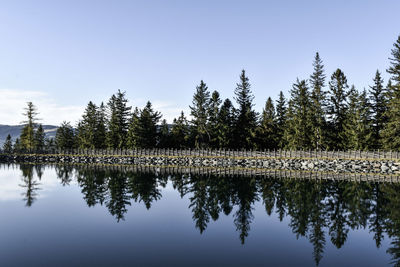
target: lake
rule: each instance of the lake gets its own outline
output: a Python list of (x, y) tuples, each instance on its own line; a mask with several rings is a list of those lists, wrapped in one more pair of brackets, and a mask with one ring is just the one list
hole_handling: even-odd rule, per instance
[(400, 264), (400, 184), (382, 184), (359, 182), (300, 180), (269, 177), (222, 176), (153, 172), (139, 172), (123, 166), (117, 167), (56, 165), (2, 164), (0, 168), (0, 266), (226, 266), (383, 266)]

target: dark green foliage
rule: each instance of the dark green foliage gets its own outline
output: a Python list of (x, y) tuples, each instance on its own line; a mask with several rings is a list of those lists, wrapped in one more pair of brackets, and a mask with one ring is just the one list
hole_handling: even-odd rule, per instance
[(347, 79), (343, 72), (338, 68), (332, 75), (329, 84), (329, 95), (330, 105), (327, 112), (330, 134), (329, 142), (328, 147), (332, 149), (344, 149), (346, 141), (344, 135), (344, 122), (346, 118), (348, 89)]
[(55, 144), (57, 148), (64, 149), (70, 149), (75, 147), (75, 136), (73, 127), (71, 126), (69, 122), (64, 121), (61, 125), (57, 130), (55, 138)]
[(174, 119), (171, 131), (171, 138), (173, 143), (173, 147), (176, 148), (185, 148), (190, 147), (190, 136), (189, 138), (190, 131), (188, 122), (185, 116), (183, 111), (182, 111), (180, 116), (176, 119), (177, 118)]
[(235, 123), (235, 110), (233, 106), (231, 101), (227, 98), (222, 105), (219, 112), (218, 117), (218, 135), (217, 133), (218, 147), (221, 148), (232, 148), (234, 145), (232, 141), (233, 139), (233, 131)]
[(372, 125), (371, 148), (379, 149), (382, 145), (380, 138), (383, 128), (387, 120), (385, 113), (386, 113), (387, 101), (387, 95), (384, 89), (383, 84), (383, 80), (379, 71), (377, 69), (374, 80), (374, 85), (370, 87), (369, 93), (370, 93), (371, 110), (372, 114)]
[(326, 92), (322, 89), (325, 85), (325, 80), (324, 67), (320, 58), (319, 54), (317, 52), (313, 63), (314, 71), (310, 78), (311, 92), (311, 120), (312, 126), (311, 147), (314, 149), (325, 149), (327, 141), (326, 133), (327, 129), (326, 120), (325, 121), (326, 115), (325, 113), (326, 109)]
[(113, 95), (110, 99), (107, 105), (108, 105), (109, 119), (108, 123), (107, 146), (110, 148), (124, 148), (126, 145), (127, 134), (129, 126), (129, 120), (131, 107), (127, 105), (128, 101), (125, 96), (125, 92), (118, 90), (117, 94)]
[(238, 105), (237, 114), (234, 130), (234, 143), (237, 148), (244, 148), (248, 149), (254, 147), (254, 143), (255, 133), (257, 125), (257, 113), (252, 109), (254, 104), (253, 103), (254, 96), (252, 94), (251, 90), (251, 86), (249, 82), (249, 78), (245, 75), (245, 70), (242, 70), (240, 77), (240, 81), (237, 85), (235, 92), (235, 99)]
[(280, 91), (279, 97), (276, 104), (276, 137), (278, 141), (277, 148), (281, 148), (285, 147), (286, 144), (284, 140), (284, 135), (286, 123), (287, 109), (286, 100), (282, 91)]
[(265, 107), (262, 113), (260, 125), (257, 129), (257, 148), (262, 150), (263, 149), (273, 149), (277, 147), (277, 143), (278, 141), (276, 133), (277, 131), (277, 127), (275, 113), (275, 109), (271, 98), (268, 98), (266, 102)]
[(13, 151), (18, 151), (22, 150), (22, 146), (21, 145), (19, 137), (18, 139), (17, 137), (13, 147)]
[(5, 143), (3, 145), (3, 151), (7, 153), (11, 153), (13, 149), (12, 140), (11, 136), (9, 133), (6, 138)]
[(169, 127), (166, 120), (164, 119), (161, 124), (159, 134), (159, 141), (157, 146), (161, 148), (167, 148), (172, 147), (171, 140), (170, 132)]
[(137, 146), (143, 148), (151, 148), (156, 146), (157, 142), (157, 124), (161, 117), (160, 113), (153, 110), (151, 103), (148, 101), (146, 105), (141, 112), (138, 122), (138, 139)]
[(293, 86), (291, 93), (291, 98), (289, 102), (289, 106), (287, 115), (287, 119), (285, 131), (284, 138), (286, 142), (286, 148), (291, 149), (309, 149), (312, 145), (311, 141), (312, 131), (312, 127), (309, 89), (305, 80), (300, 81), (298, 80)]
[(399, 34), (397, 41), (393, 44), (394, 48), (391, 51), (391, 53), (392, 57), (390, 59), (389, 57), (391, 66), (389, 67), (387, 71), (391, 76), (392, 81), (396, 84), (393, 85), (398, 86), (400, 86), (400, 36)]
[(21, 132), (20, 139), (20, 148), (26, 150), (31, 150), (35, 149), (35, 130), (37, 118), (36, 117), (38, 113), (36, 107), (34, 106), (32, 102), (28, 102), (24, 112), (23, 115), (26, 116), (26, 121), (22, 122), (25, 124)]
[(45, 134), (42, 125), (40, 124), (35, 132), (34, 137), (34, 148), (39, 151), (44, 149), (45, 145)]
[(196, 87), (196, 91), (193, 97), (192, 106), (189, 106), (191, 111), (191, 115), (193, 118), (191, 124), (193, 125), (192, 130), (192, 134), (196, 148), (207, 147), (210, 141), (210, 135), (207, 123), (208, 119), (208, 115), (210, 102), (210, 94), (207, 85), (201, 79), (200, 85)]
[(79, 148), (105, 148), (105, 121), (104, 108), (103, 104), (100, 109), (93, 103), (90, 101), (87, 106), (81, 120), (78, 124), (77, 131), (77, 144)]

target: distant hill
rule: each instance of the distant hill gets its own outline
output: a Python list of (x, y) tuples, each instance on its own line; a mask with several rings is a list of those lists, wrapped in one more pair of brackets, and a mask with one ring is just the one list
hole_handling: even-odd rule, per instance
[[(13, 142), (20, 136), (21, 131), (23, 127), (23, 125), (1, 125), (0, 123), (0, 145), (4, 145), (3, 144), (8, 134), (10, 134), (12, 138)], [(45, 132), (47, 138), (54, 138), (57, 130), (58, 126), (50, 125), (42, 125), (43, 128)]]

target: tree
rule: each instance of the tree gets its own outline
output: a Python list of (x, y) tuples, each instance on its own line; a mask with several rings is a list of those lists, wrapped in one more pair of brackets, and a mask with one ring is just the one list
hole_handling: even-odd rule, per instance
[(346, 141), (344, 148), (348, 149), (359, 150), (364, 150), (369, 148), (371, 144), (371, 133), (370, 124), (371, 122), (369, 105), (365, 89), (361, 94), (352, 86), (349, 92), (348, 101), (349, 99), (348, 107), (346, 115), (346, 119), (344, 123), (344, 138)]
[(311, 148), (312, 122), (311, 124), (311, 120), (310, 97), (307, 84), (305, 80), (301, 80), (301, 81), (297, 79), (297, 82), (293, 86), (291, 93), (291, 98), (289, 102), (289, 107), (287, 119), (287, 126), (285, 132), (285, 140), (287, 143), (287, 148), (292, 149), (307, 149)]
[(37, 119), (36, 116), (38, 115), (36, 107), (34, 106), (32, 102), (28, 102), (24, 112), (23, 115), (26, 116), (26, 121), (22, 122), (25, 124), (21, 132), (20, 139), (20, 145), (22, 149), (29, 150), (33, 150), (35, 147), (35, 139), (34, 141), (36, 123)]
[(94, 103), (90, 101), (87, 106), (81, 120), (78, 124), (77, 131), (77, 143), (79, 148), (89, 148), (91, 149), (96, 148), (96, 142), (98, 123), (98, 108)]
[(19, 137), (18, 139), (17, 137), (13, 147), (13, 151), (17, 151), (17, 152), (21, 150), (22, 148), (20, 141)]
[(3, 145), (3, 151), (6, 153), (11, 153), (13, 149), (12, 143), (12, 139), (10, 134), (8, 134), (6, 138), (5, 143)]
[(387, 118), (387, 122), (382, 131), (383, 148), (388, 149), (400, 150), (400, 124), (398, 123), (400, 120), (400, 35), (391, 52), (392, 56), (390, 59), (390, 66), (387, 71), (391, 75), (391, 79), (388, 88), (388, 95), (389, 97), (387, 109), (385, 113)]
[(39, 151), (44, 149), (45, 143), (45, 134), (42, 125), (40, 124), (35, 132), (34, 137), (34, 144), (35, 150), (39, 150)]
[(171, 131), (171, 137), (173, 144), (174, 148), (185, 148), (189, 147), (189, 125), (183, 111), (182, 111), (179, 117), (174, 119)]
[(189, 107), (191, 111), (191, 115), (193, 118), (191, 122), (193, 126), (192, 129), (192, 133), (194, 140), (196, 148), (206, 147), (209, 143), (210, 135), (207, 126), (208, 114), (210, 102), (210, 94), (207, 85), (201, 79), (200, 85), (196, 87), (196, 92), (193, 97), (192, 106)]
[(73, 127), (71, 126), (69, 122), (64, 121), (58, 129), (57, 128), (55, 139), (55, 144), (57, 148), (64, 149), (70, 149), (75, 147), (75, 136)]
[(311, 138), (312, 148), (317, 149), (326, 148), (326, 123), (325, 119), (326, 99), (326, 92), (322, 89), (325, 85), (325, 80), (324, 67), (321, 60), (318, 52), (317, 52), (313, 63), (314, 71), (310, 78), (310, 82), (312, 90), (311, 93), (311, 104), (312, 126), (312, 134)]
[(348, 88), (347, 79), (343, 72), (338, 68), (332, 75), (329, 84), (329, 98), (331, 102), (327, 112), (328, 116), (331, 133), (330, 139), (329, 148), (338, 149), (343, 149), (345, 145), (345, 139), (343, 132), (344, 122), (346, 118), (347, 102), (346, 104), (348, 94), (347, 90)]
[(163, 120), (160, 127), (159, 138), (158, 147), (163, 148), (167, 148), (171, 147), (171, 139), (169, 127), (169, 126), (164, 118)]
[(131, 107), (127, 105), (128, 101), (125, 96), (125, 92), (118, 90), (117, 94), (112, 95), (108, 103), (109, 118), (108, 127), (107, 144), (109, 148), (122, 148), (126, 146), (126, 139), (129, 126), (129, 119), (130, 115)]
[(139, 123), (140, 115), (140, 110), (136, 107), (133, 112), (130, 121), (127, 136), (127, 147), (133, 149), (131, 148), (136, 148), (140, 147), (140, 138), (139, 134), (140, 130), (140, 121)]
[(161, 117), (160, 113), (153, 110), (152, 105), (149, 100), (146, 105), (141, 112), (139, 120), (138, 135), (139, 139), (138, 146), (144, 148), (152, 148), (156, 146), (158, 133), (157, 132), (157, 125)]
[(217, 91), (214, 91), (210, 99), (209, 103), (208, 118), (209, 116), (208, 124), (207, 128), (209, 129), (209, 142), (211, 147), (216, 148), (219, 146), (218, 141), (218, 133), (220, 125), (219, 125), (218, 121), (219, 109), (222, 101), (221, 100)]
[(240, 81), (237, 85), (235, 92), (235, 99), (238, 105), (237, 116), (235, 125), (234, 129), (234, 142), (237, 148), (250, 148), (254, 147), (253, 141), (255, 136), (255, 132), (257, 124), (257, 113), (252, 109), (254, 96), (252, 94), (251, 90), (251, 86), (249, 82), (249, 78), (245, 75), (245, 70), (242, 70), (240, 77)]
[(383, 86), (383, 80), (379, 71), (377, 69), (374, 80), (374, 85), (370, 87), (369, 94), (370, 92), (370, 100), (372, 116), (372, 134), (371, 147), (376, 148), (380, 148), (382, 144), (380, 138), (381, 132), (386, 122), (386, 118), (385, 114), (387, 105), (387, 100), (386, 93)]
[(267, 149), (265, 148), (271, 149), (276, 148), (278, 139), (277, 141), (276, 131), (277, 127), (275, 119), (275, 109), (271, 98), (269, 97), (266, 102), (265, 107), (262, 113), (261, 117), (261, 121), (260, 125), (257, 130), (257, 147), (260, 149)]
[(227, 98), (222, 105), (219, 112), (218, 117), (218, 133), (217, 137), (218, 141), (218, 147), (221, 148), (231, 148), (233, 145), (232, 141), (233, 139), (233, 128), (235, 124), (235, 110), (233, 106), (231, 101)]
[(281, 148), (285, 147), (284, 134), (286, 125), (287, 109), (286, 100), (282, 91), (280, 91), (279, 97), (276, 104), (276, 134), (278, 142), (277, 147)]
[(98, 148), (102, 149), (107, 147), (107, 131), (106, 126), (107, 122), (106, 113), (106, 108), (103, 102), (102, 102), (98, 108), (96, 114), (96, 120), (97, 124), (96, 126), (95, 143), (95, 147)]

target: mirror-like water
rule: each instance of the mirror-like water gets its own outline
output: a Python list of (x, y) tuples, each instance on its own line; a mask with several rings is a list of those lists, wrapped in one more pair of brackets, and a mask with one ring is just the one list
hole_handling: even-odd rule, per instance
[(334, 181), (320, 181), (229, 176), (145, 173), (136, 172), (126, 169), (60, 165), (48, 166), (28, 165), (0, 165), (0, 266), (98, 266), (153, 265), (214, 266), (228, 265), (249, 266), (313, 266), (377, 266), (394, 265), (400, 263), (400, 184), (380, 184)]

